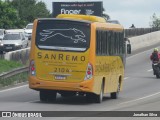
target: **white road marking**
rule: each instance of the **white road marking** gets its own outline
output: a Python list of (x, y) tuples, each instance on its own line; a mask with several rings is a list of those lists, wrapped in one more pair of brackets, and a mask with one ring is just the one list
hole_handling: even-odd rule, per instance
[(149, 69), (151, 70), (146, 70), (149, 72), (153, 71), (153, 69)]
[(136, 56), (144, 53), (152, 50), (154, 48), (151, 49), (138, 53), (126, 58), (126, 59), (130, 59)]
[(0, 93), (9, 91), (17, 89), (28, 86), (28, 84), (26, 85), (21, 86), (8, 89), (4, 90), (1, 90)]
[(158, 92), (153, 94), (152, 94), (144, 97), (133, 100), (120, 103), (119, 105), (130, 103), (131, 103), (145, 99), (155, 96), (159, 94), (160, 94), (160, 92)]
[(130, 77), (125, 77), (124, 80), (128, 79)]
[(29, 103), (40, 102), (40, 100), (32, 100), (34, 101), (28, 101), (24, 103)]

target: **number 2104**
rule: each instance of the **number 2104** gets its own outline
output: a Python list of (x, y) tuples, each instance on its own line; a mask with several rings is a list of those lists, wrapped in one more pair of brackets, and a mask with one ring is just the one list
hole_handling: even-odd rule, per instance
[(55, 67), (54, 72), (69, 72), (69, 69), (67, 68), (56, 68)]

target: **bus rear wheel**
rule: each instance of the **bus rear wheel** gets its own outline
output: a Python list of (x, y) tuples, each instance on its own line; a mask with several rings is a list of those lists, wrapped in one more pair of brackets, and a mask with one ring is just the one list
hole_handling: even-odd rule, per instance
[(57, 92), (55, 91), (49, 91), (47, 94), (48, 101), (50, 102), (54, 102), (56, 100)]
[(156, 78), (160, 78), (160, 77), (157, 73)]
[(56, 100), (57, 92), (56, 91), (48, 90), (43, 90), (41, 91), (40, 92), (40, 99), (42, 102), (46, 102), (47, 101), (52, 102)]
[(44, 102), (47, 101), (47, 95), (45, 91), (41, 91), (39, 92), (40, 100), (40, 101)]
[(104, 95), (103, 87), (101, 87), (101, 90), (99, 95), (95, 94), (94, 97), (96, 99), (94, 99), (96, 103), (101, 103), (103, 100), (103, 93)]
[(101, 89), (100, 88), (100, 93), (98, 94), (94, 94), (93, 98), (94, 96), (94, 102), (97, 103), (101, 103), (103, 101), (104, 89), (104, 82), (102, 82)]
[(110, 94), (112, 99), (117, 99), (120, 91), (120, 82), (118, 83), (117, 92), (113, 92)]
[(86, 93), (86, 100), (88, 103), (92, 103), (94, 100), (94, 94), (92, 93)]
[(91, 102), (100, 103), (103, 101), (104, 89), (104, 84), (102, 84), (100, 92), (100, 94), (88, 93), (86, 94), (86, 98), (87, 102)]

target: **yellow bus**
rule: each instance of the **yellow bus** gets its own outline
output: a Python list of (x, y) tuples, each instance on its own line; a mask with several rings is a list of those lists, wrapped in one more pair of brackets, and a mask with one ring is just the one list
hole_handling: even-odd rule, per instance
[[(98, 17), (94, 16), (80, 15), (60, 15), (56, 18), (52, 18), (36, 19), (34, 22), (32, 37), (30, 55), (29, 88), (39, 91), (40, 99), (42, 101), (55, 101), (58, 92), (62, 97), (65, 97), (81, 95), (85, 96), (87, 101), (92, 102), (101, 103), (103, 99), (103, 95), (110, 92), (111, 98), (115, 99), (118, 97), (118, 93), (122, 90), (123, 81), (124, 77), (124, 68), (126, 53), (126, 46), (124, 36), (124, 30), (122, 26), (118, 24), (107, 23), (103, 18)], [(128, 48), (130, 49), (130, 45)]]

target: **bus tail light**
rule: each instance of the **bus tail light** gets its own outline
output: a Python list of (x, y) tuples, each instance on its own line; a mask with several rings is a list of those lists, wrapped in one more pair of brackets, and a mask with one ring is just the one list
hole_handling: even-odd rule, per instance
[(30, 74), (33, 76), (37, 75), (36, 74), (35, 63), (33, 60), (30, 62)]
[(88, 63), (88, 65), (86, 71), (86, 75), (84, 80), (87, 80), (92, 78), (93, 74), (93, 69), (92, 64)]

